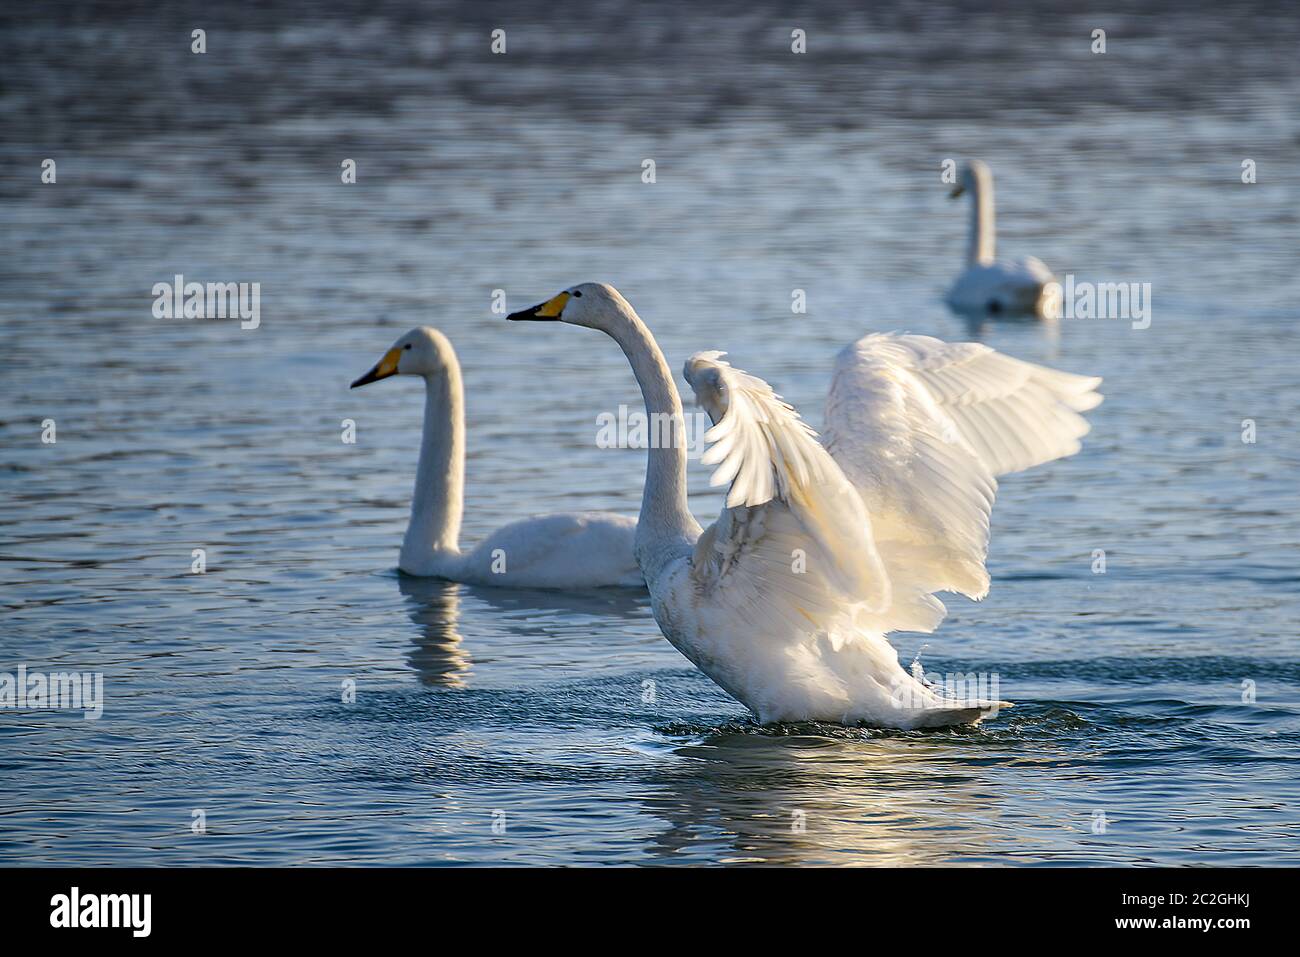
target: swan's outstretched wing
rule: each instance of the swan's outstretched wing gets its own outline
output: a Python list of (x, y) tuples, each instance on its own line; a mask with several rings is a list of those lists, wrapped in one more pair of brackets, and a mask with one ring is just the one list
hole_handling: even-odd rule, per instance
[(888, 581), (872, 540), (870, 520), (860, 496), (812, 431), (766, 382), (731, 366), (716, 352), (695, 354), (686, 364), (685, 376), (716, 424), (704, 436), (710, 444), (701, 461), (717, 467), (711, 479), (712, 486), (730, 485), (722, 515), (698, 540), (690, 573), (712, 612), (752, 625), (761, 633), (803, 634), (841, 616), (846, 605), (862, 603), (879, 609), (889, 605)]
[(1079, 413), (1095, 407), (1103, 398), (1094, 391), (1101, 379), (1064, 373), (1017, 360), (977, 343), (950, 344), (928, 336), (880, 334), (866, 336), (840, 352), (827, 402), (825, 445), (861, 494), (873, 524), (874, 541), (893, 584), (894, 607), (865, 624), (884, 630), (933, 630), (946, 612), (932, 592), (951, 589), (977, 599), (987, 594), (989, 579), (984, 566), (996, 477), (1076, 453), (1090, 426)]

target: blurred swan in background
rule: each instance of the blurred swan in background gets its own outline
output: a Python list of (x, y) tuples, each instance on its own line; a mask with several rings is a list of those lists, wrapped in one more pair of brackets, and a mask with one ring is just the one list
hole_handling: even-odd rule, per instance
[(415, 375), (425, 379), (426, 400), (420, 452), (409, 524), (402, 544), (399, 566), (403, 572), (486, 586), (525, 588), (576, 588), (611, 585), (640, 586), (644, 583), (633, 554), (635, 519), (607, 512), (557, 513), (513, 522), (495, 531), (469, 552), (460, 551), (459, 536), (463, 504), (465, 440), (463, 390), (459, 363), (449, 340), (435, 328), (419, 327), (400, 337), (371, 370), (351, 384), (353, 389), (395, 375)]
[(969, 192), (971, 197), (971, 217), (965, 268), (947, 294), (947, 304), (959, 313), (1048, 318), (1056, 318), (1059, 313), (1059, 301), (1049, 294), (1048, 284), (1056, 281), (1051, 270), (1036, 257), (1027, 257), (1017, 261), (996, 261), (995, 256), (995, 206), (991, 171), (983, 161), (971, 160), (961, 168), (958, 181), (950, 195), (955, 198)]
[[(948, 344), (926, 336), (870, 334), (842, 351), (828, 398), (825, 444), (765, 382), (729, 365), (718, 352), (699, 352), (686, 362), (685, 376), (714, 423), (703, 463), (718, 466), (710, 484), (729, 486), (722, 514), (703, 531), (687, 507), (685, 435), (650, 448), (635, 549), (663, 635), (703, 672), (764, 722), (816, 720), (907, 728), (974, 722), (996, 710), (998, 700), (944, 697), (903, 669), (885, 635), (892, 630), (933, 631), (947, 611), (933, 593), (947, 589), (981, 599), (990, 585), (984, 562), (997, 476), (1075, 453), (1089, 426), (1078, 413), (1099, 404), (1098, 379), (1067, 374), (1008, 358), (980, 344)], [(681, 401), (664, 357), (647, 327), (615, 288), (585, 282), (509, 319), (558, 320), (603, 331), (617, 341), (632, 366), (648, 412), (684, 431)]]

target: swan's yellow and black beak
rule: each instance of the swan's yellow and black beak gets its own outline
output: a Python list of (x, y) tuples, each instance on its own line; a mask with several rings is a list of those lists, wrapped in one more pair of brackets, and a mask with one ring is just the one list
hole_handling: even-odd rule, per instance
[(398, 348), (392, 348), (384, 356), (371, 370), (351, 383), (351, 388), (356, 388), (397, 374), (399, 360), (401, 352)]
[(509, 314), (506, 318), (513, 321), (527, 320), (534, 321), (553, 321), (561, 319), (564, 308), (570, 297), (569, 292), (561, 292), (549, 300), (531, 308)]

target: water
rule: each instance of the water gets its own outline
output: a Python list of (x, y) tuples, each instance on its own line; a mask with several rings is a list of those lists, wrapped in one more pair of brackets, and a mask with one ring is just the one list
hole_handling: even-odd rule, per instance
[[(30, 11), (3, 32), (3, 388), (0, 392), (0, 670), (103, 671), (107, 700), (101, 721), (55, 712), (0, 712), (0, 862), (120, 864), (456, 863), (1279, 864), (1300, 862), (1297, 421), (1296, 21), (1270, 8), (1174, 7), (1120, 17), (912, 3), (891, 14), (838, 9), (800, 18), (763, 3), (706, 16), (688, 6), (562, 5), (549, 13), (367, 3), (341, 13), (247, 14), (126, 7)], [(660, 638), (642, 595), (614, 592), (572, 596), (486, 591), (400, 577), (394, 569), (408, 503), (423, 403), (412, 379), (347, 389), (407, 327), (435, 323), (457, 344), (467, 382), (470, 453), (464, 542), (516, 517), (569, 507), (636, 510), (644, 453), (596, 448), (596, 413), (640, 402), (626, 363), (610, 341), (571, 326), (508, 326), (489, 310), (495, 288), (517, 309), (584, 278), (615, 282), (649, 321), (674, 366), (695, 349), (724, 348), (818, 421), (831, 356), (864, 331), (897, 329), (985, 341), (1013, 355), (1107, 378), (1081, 455), (1003, 482), (995, 514), (987, 601), (954, 600), (938, 634), (895, 636), (901, 657), (934, 672), (994, 671), (1016, 708), (977, 728), (907, 733), (815, 726), (762, 729)], [(937, 180), (943, 158), (983, 156), (996, 173), (1001, 250), (1040, 256), (1062, 276), (1152, 283), (1151, 328), (1114, 320), (970, 327), (939, 304), (963, 251), (966, 211)], [(192, 280), (261, 282), (262, 325), (153, 319), (151, 286), (179, 272)], [(706, 520), (720, 505), (696, 462), (692, 506)], [(508, 28), (507, 57), (487, 53), (492, 27)], [(39, 185), (39, 161), (56, 157), (58, 184)], [(808, 55), (789, 54), (792, 27), (808, 30)], [(208, 54), (187, 52), (193, 27), (208, 29)], [(1108, 29), (1108, 53), (1088, 51), (1095, 26)], [(358, 161), (358, 183), (339, 184), (342, 159)], [(207, 574), (190, 574), (192, 549), (207, 549)], [(1240, 183), (1241, 159), (1257, 160), (1258, 183)], [(38, 441), (44, 418), (57, 420), (57, 445)], [(794, 288), (807, 290), (808, 314), (790, 314)], [(339, 440), (344, 418), (357, 422), (356, 446)], [(640, 182), (645, 157), (657, 161), (657, 183)]]

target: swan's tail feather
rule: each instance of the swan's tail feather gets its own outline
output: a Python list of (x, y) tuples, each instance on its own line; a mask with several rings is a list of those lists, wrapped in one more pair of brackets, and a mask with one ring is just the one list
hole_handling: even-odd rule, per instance
[(1004, 701), (985, 701), (964, 703), (950, 707), (930, 707), (919, 709), (913, 713), (914, 717), (910, 725), (914, 728), (931, 727), (941, 727), (964, 724), (976, 724), (986, 718), (994, 718), (1001, 709), (1013, 707), (1012, 703)]
[(1002, 708), (1012, 707), (1012, 703), (997, 699), (998, 688), (995, 676), (984, 676), (971, 673), (946, 676), (943, 686), (930, 684), (898, 666), (894, 673), (889, 703), (893, 712), (892, 726), (908, 729), (978, 723), (986, 718), (994, 718)]

